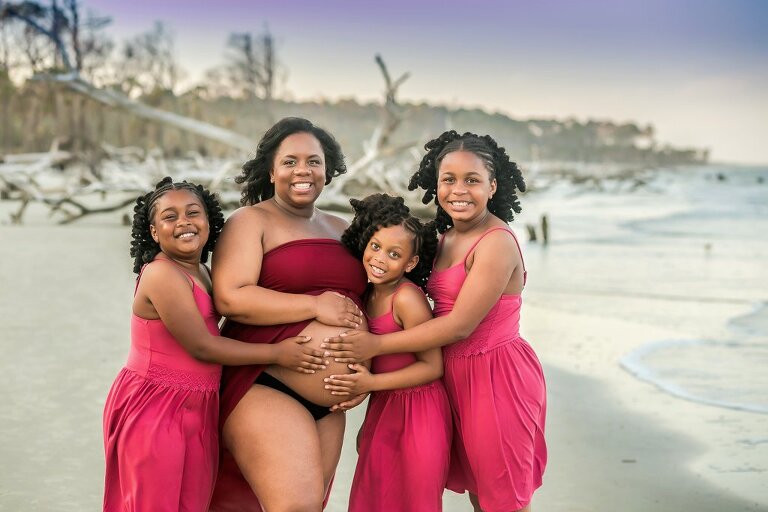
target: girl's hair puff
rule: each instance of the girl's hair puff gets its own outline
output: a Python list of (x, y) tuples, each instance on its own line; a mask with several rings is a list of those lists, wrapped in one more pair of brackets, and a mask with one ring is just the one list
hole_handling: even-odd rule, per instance
[(295, 117), (288, 117), (279, 121), (266, 132), (258, 144), (256, 155), (253, 159), (246, 162), (242, 168), (242, 174), (235, 178), (235, 183), (244, 184), (240, 202), (242, 206), (253, 205), (274, 196), (274, 184), (270, 182), (270, 172), (273, 168), (275, 153), (284, 139), (289, 136), (298, 133), (310, 133), (319, 141), (324, 153), (326, 172), (325, 185), (329, 184), (333, 178), (347, 172), (343, 154), (339, 145), (331, 134), (306, 119)]
[(201, 201), (205, 209), (209, 225), (209, 236), (201, 254), (201, 262), (206, 263), (209, 252), (213, 251), (217, 239), (224, 225), (224, 217), (217, 197), (202, 186), (183, 181), (174, 183), (171, 177), (167, 176), (157, 183), (154, 190), (137, 198), (134, 210), (130, 254), (134, 259), (133, 271), (138, 274), (146, 263), (150, 263), (161, 250), (159, 244), (155, 242), (150, 233), (150, 225), (152, 224), (158, 199), (171, 190), (188, 190), (197, 196)]
[(404, 275), (421, 288), (425, 288), (437, 249), (437, 241), (435, 221), (424, 223), (410, 213), (410, 209), (406, 206), (402, 197), (396, 197), (380, 193), (370, 195), (362, 200), (350, 199), (350, 203), (354, 210), (354, 217), (350, 225), (342, 235), (341, 241), (358, 259), (362, 258), (365, 249), (374, 233), (381, 228), (399, 225), (404, 227), (414, 235), (414, 254), (419, 256), (419, 261), (413, 269)]
[(412, 191), (419, 187), (425, 191), (422, 201), (425, 205), (434, 200), (437, 207), (436, 221), (438, 232), (443, 233), (453, 225), (452, 219), (439, 204), (437, 197), (437, 186), (440, 163), (447, 154), (457, 151), (465, 151), (473, 153), (482, 160), (492, 179), (496, 179), (497, 189), (493, 196), (488, 202), (488, 208), (490, 212), (505, 222), (513, 221), (514, 213), (520, 213), (521, 209), (516, 191), (524, 192), (526, 187), (520, 170), (515, 162), (511, 162), (504, 148), (499, 146), (495, 140), (488, 135), (482, 136), (469, 132), (459, 135), (454, 129), (445, 132), (425, 145), (427, 152), (420, 164), (418, 169), (411, 177), (408, 188)]

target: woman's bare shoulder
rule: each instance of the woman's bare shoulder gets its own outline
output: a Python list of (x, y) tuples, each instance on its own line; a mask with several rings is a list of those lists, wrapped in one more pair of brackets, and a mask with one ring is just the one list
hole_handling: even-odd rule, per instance
[(264, 203), (257, 203), (259, 204), (242, 206), (234, 211), (229, 217), (228, 220), (235, 219), (258, 219), (267, 217), (271, 215), (271, 209), (264, 205)]
[(336, 238), (340, 238), (342, 234), (349, 226), (349, 222), (343, 218), (336, 215), (325, 212), (320, 212), (323, 222), (328, 228), (331, 231), (336, 235)]
[(269, 211), (258, 204), (241, 207), (234, 211), (226, 220), (224, 229), (229, 230), (243, 228), (253, 229), (254, 226), (264, 225), (269, 222), (271, 215)]

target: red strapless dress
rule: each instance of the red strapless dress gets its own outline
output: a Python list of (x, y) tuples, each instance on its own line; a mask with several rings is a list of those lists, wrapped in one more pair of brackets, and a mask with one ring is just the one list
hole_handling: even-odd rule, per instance
[[(362, 265), (339, 241), (332, 239), (304, 239), (291, 241), (276, 247), (264, 254), (258, 284), (262, 287), (286, 293), (318, 295), (326, 291), (335, 291), (351, 298), (360, 306), (367, 282), (367, 277)], [(210, 510), (214, 512), (261, 512), (261, 506), (230, 453), (222, 447), (221, 463)], [(220, 425), (224, 424), (229, 415), (266, 366), (262, 365), (224, 367), (221, 384), (221, 404)], [(222, 336), (252, 343), (274, 343), (299, 334), (312, 320), (306, 320), (288, 324), (259, 326), (244, 324), (228, 320), (222, 328)]]

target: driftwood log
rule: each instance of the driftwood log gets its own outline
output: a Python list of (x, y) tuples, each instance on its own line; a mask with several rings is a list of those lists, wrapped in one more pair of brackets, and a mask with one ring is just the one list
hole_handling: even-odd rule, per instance
[(117, 148), (104, 144), (98, 166), (98, 172), (93, 172), (91, 163), (83, 156), (60, 150), (54, 145), (49, 152), (6, 155), (0, 159), (0, 198), (20, 201), (19, 208), (10, 214), (11, 223), (18, 224), (23, 223), (23, 216), (30, 203), (35, 202), (46, 205), (49, 209), (49, 215), (59, 217), (59, 223), (66, 224), (92, 214), (116, 211), (123, 209), (134, 202), (137, 196), (151, 189), (158, 180), (168, 174), (177, 180), (187, 180), (202, 184), (219, 192), (225, 205), (234, 205), (238, 194), (233, 181), (225, 179), (237, 173), (240, 163), (233, 160), (204, 158), (198, 154), (189, 154), (185, 158), (168, 160), (158, 151), (145, 151), (140, 148)]
[[(80, 198), (99, 192), (105, 199), (109, 192), (135, 194), (148, 190), (157, 180), (166, 175), (204, 184), (220, 194), (226, 207), (237, 205), (236, 194), (228, 177), (235, 175), (246, 154), (254, 152), (256, 142), (243, 135), (199, 120), (151, 107), (111, 89), (101, 89), (86, 81), (72, 65), (58, 34), (47, 30), (25, 14), (22, 8), (7, 8), (5, 14), (23, 21), (31, 29), (51, 39), (68, 72), (60, 74), (35, 75), (34, 79), (57, 83), (102, 104), (119, 109), (146, 120), (170, 126), (227, 145), (242, 155), (230, 161), (213, 162), (193, 153), (182, 172), (174, 172), (174, 160), (167, 160), (160, 154), (135, 148), (116, 148), (102, 144), (104, 155), (96, 165), (85, 165), (86, 157), (52, 150), (48, 152), (7, 156), (0, 163), (0, 183), (4, 197), (21, 200), (21, 207), (11, 216), (13, 222), (20, 223), (29, 203), (34, 200), (48, 205), (52, 214), (62, 214), (64, 224), (91, 214), (119, 210), (132, 202), (122, 198), (113, 203), (96, 207), (89, 206)], [(329, 185), (317, 204), (321, 207), (341, 211), (350, 211), (348, 197), (363, 195), (372, 191), (383, 191), (403, 196), (420, 210), (419, 195), (406, 190), (406, 176), (417, 160), (416, 142), (398, 145), (391, 144), (392, 136), (408, 113), (397, 101), (398, 90), (410, 75), (406, 72), (393, 81), (381, 55), (375, 55), (375, 61), (386, 83), (380, 125), (365, 144), (363, 156), (349, 165), (347, 175)]]

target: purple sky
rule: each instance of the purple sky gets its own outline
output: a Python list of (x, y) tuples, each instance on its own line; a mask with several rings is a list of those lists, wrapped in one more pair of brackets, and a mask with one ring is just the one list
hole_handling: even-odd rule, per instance
[(757, 0), (651, 0), (631, 2), (601, 1), (439, 1), (297, 0), (267, 1), (133, 0), (129, 2), (82, 0), (84, 6), (114, 19), (109, 31), (118, 41), (149, 29), (155, 20), (164, 20), (176, 36), (178, 58), (191, 83), (207, 69), (223, 62), (227, 35), (234, 31), (261, 31), (266, 23), (278, 40), (278, 55), (288, 71), (284, 91), (296, 99), (356, 97), (363, 100), (379, 98), (383, 83), (372, 58), (381, 52), (394, 76), (409, 70), (411, 77), (400, 90), (402, 99), (460, 106), (477, 106), (516, 117), (599, 118), (655, 124), (660, 141), (711, 148), (715, 160), (768, 164), (768, 54), (768, 2)]

